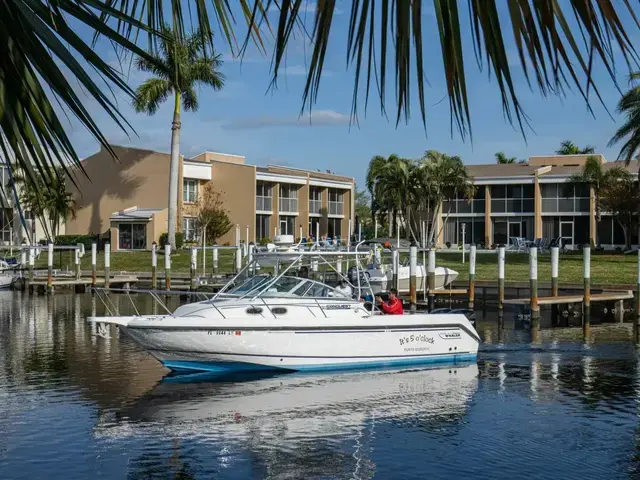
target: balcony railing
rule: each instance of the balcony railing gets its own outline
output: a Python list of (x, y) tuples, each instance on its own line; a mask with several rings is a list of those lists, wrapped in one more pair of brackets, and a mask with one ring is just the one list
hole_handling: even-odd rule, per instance
[(256, 210), (259, 211), (267, 211), (271, 212), (272, 210), (272, 197), (257, 196), (256, 199)]
[(320, 214), (320, 211), (322, 207), (322, 201), (320, 200), (310, 200), (309, 203), (309, 213), (312, 214)]
[(344, 203), (342, 202), (332, 202), (330, 201), (328, 207), (329, 205), (329, 215), (344, 215)]
[(279, 198), (279, 211), (282, 213), (294, 213), (298, 212), (298, 198)]

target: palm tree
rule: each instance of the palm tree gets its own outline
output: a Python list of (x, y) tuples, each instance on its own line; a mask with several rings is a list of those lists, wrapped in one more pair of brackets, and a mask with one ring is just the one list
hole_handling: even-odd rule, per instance
[(495, 152), (496, 163), (501, 164), (513, 164), (517, 162), (517, 158), (515, 157), (508, 157), (502, 152), (497, 152), (496, 154)]
[(224, 77), (219, 71), (222, 61), (220, 55), (208, 56), (204, 50), (204, 37), (201, 31), (197, 31), (186, 37), (182, 37), (177, 30), (164, 26), (163, 30), (164, 36), (161, 40), (159, 54), (154, 54), (152, 60), (145, 57), (138, 57), (136, 61), (137, 70), (154, 74), (137, 88), (133, 102), (136, 111), (154, 115), (161, 104), (173, 93), (174, 105), (172, 126), (168, 216), (168, 243), (175, 246), (175, 236), (177, 221), (180, 139), (181, 119), (180, 121), (181, 107), (186, 111), (197, 111), (199, 106), (195, 87), (199, 84), (205, 84), (217, 91), (224, 87)]
[[(445, 200), (455, 198), (459, 195), (471, 200), (475, 192), (473, 184), (473, 179), (469, 174), (460, 156), (453, 156), (430, 149), (416, 165), (412, 190), (413, 204), (416, 211), (428, 212), (432, 215), (431, 228), (428, 233), (428, 243), (433, 244), (436, 234), (436, 220), (439, 215), (443, 214), (442, 207)], [(443, 225), (447, 220), (450, 212), (446, 212), (447, 215), (444, 220)]]
[(37, 218), (47, 238), (53, 242), (58, 235), (60, 227), (67, 218), (76, 218), (76, 202), (73, 195), (67, 188), (67, 179), (64, 169), (59, 167), (55, 172), (48, 172), (47, 179), (39, 178), (39, 188), (31, 188), (26, 176), (22, 174), (16, 175), (15, 182), (20, 186), (19, 199), (24, 209), (30, 212), (33, 218)]
[(388, 236), (392, 238), (399, 212), (403, 209), (402, 193), (398, 187), (399, 180), (397, 175), (400, 175), (401, 179), (406, 180), (407, 176), (406, 160), (392, 153), (389, 157), (375, 156), (370, 160), (366, 177), (366, 184), (372, 200), (372, 207), (373, 215), (380, 213), (386, 213), (387, 217)]
[(589, 190), (593, 192), (595, 199), (595, 215), (596, 223), (599, 223), (601, 219), (601, 215), (599, 197), (604, 184), (606, 175), (601, 162), (597, 156), (588, 156), (582, 168), (581, 172), (571, 176), (568, 181), (575, 184), (583, 184), (588, 186)]
[[(26, 171), (31, 186), (37, 186), (37, 172), (46, 176), (48, 166), (80, 164), (77, 153), (63, 125), (66, 115), (75, 118), (116, 158), (115, 154), (94, 118), (103, 113), (129, 134), (133, 129), (120, 112), (110, 92), (112, 87), (134, 97), (121, 72), (94, 50), (94, 41), (104, 36), (121, 54), (133, 53), (162, 68), (155, 58), (135, 43), (147, 44), (153, 53), (165, 41), (161, 27), (169, 21), (182, 38), (188, 23), (200, 30), (206, 50), (213, 49), (213, 30), (217, 28), (234, 56), (242, 56), (250, 42), (263, 54), (273, 53), (272, 80), (276, 82), (292, 38), (299, 39), (298, 32), (307, 36), (313, 46), (302, 102), (312, 104), (317, 100), (330, 37), (343, 34), (335, 27), (336, 1), (317, 2), (311, 28), (305, 24), (304, 0), (253, 0), (197, 2), (197, 8), (182, 0), (98, 0), (86, 3), (75, 0), (1, 0), (0, 43), (5, 49), (0, 57), (0, 154), (11, 169), (14, 164)], [(590, 108), (591, 98), (600, 97), (592, 66), (599, 63), (615, 83), (615, 58), (621, 53), (632, 64), (638, 57), (623, 19), (640, 17), (638, 2), (558, 2), (531, 0), (510, 2), (508, 11), (498, 13), (500, 2), (469, 2), (469, 29), (462, 28), (464, 16), (458, 1), (432, 0), (440, 42), (424, 43), (422, 26), (432, 19), (424, 15), (423, 2), (351, 2), (350, 27), (344, 41), (348, 61), (354, 72), (353, 113), (357, 115), (362, 83), (366, 83), (364, 103), (372, 90), (385, 113), (389, 72), (399, 80), (396, 95), (396, 119), (409, 118), (411, 89), (416, 89), (421, 119), (426, 124), (425, 80), (429, 63), (423, 60), (441, 54), (452, 118), (463, 137), (471, 132), (471, 112), (468, 100), (467, 75), (471, 49), (483, 65), (494, 70), (500, 99), (507, 120), (524, 130), (527, 122), (520, 102), (521, 82), (513, 81), (509, 49), (516, 51), (526, 78), (536, 83), (542, 95), (564, 95), (567, 89), (576, 88)], [(95, 102), (101, 111), (89, 113), (85, 104)], [(278, 16), (271, 15), (272, 6), (282, 10)], [(79, 97), (80, 90), (90, 98), (87, 102)]]
[[(624, 161), (625, 165), (628, 166), (632, 159), (639, 160), (640, 146), (640, 87), (637, 83), (640, 78), (640, 72), (635, 72), (630, 75), (629, 82), (631, 86), (629, 90), (623, 94), (617, 105), (617, 112), (625, 117), (623, 125), (617, 130), (612, 138), (609, 142), (608, 146), (612, 146), (620, 142), (624, 142), (618, 155), (618, 160)], [(638, 195), (639, 202), (637, 210), (640, 215), (640, 195)], [(638, 234), (640, 239), (640, 221), (638, 227)], [(638, 187), (640, 190), (640, 183)]]
[(555, 153), (559, 155), (572, 155), (591, 154), (595, 153), (595, 149), (593, 146), (589, 145), (583, 148), (579, 148), (576, 144), (569, 140), (564, 140), (566, 141), (561, 142), (561, 146)]

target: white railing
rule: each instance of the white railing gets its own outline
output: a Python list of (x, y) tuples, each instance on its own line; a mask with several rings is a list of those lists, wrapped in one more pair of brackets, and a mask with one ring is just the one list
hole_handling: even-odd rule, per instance
[(298, 198), (279, 198), (279, 211), (285, 213), (289, 212), (292, 213), (298, 212)]
[(272, 210), (272, 197), (257, 196), (256, 199), (256, 210), (259, 211), (267, 211), (271, 212)]

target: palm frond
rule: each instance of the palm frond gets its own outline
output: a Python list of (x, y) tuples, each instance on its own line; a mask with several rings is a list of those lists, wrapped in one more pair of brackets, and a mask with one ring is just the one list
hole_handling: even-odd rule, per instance
[(154, 114), (158, 109), (161, 103), (163, 103), (173, 91), (173, 88), (169, 80), (162, 78), (150, 78), (137, 88), (133, 102), (134, 109), (139, 113), (144, 112), (150, 115)]
[(225, 80), (225, 76), (219, 71), (222, 64), (221, 55), (217, 55), (213, 57), (203, 58), (199, 58), (189, 65), (188, 72), (186, 75), (192, 82), (201, 82), (211, 87), (215, 90), (221, 90), (224, 86)]
[(183, 89), (181, 93), (182, 105), (185, 111), (197, 111), (199, 107), (198, 97), (192, 85), (184, 89)]

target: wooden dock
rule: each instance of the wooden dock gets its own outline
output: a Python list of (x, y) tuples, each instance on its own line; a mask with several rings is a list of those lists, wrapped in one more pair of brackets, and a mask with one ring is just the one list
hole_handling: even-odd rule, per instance
[[(554, 305), (561, 304), (580, 303), (584, 302), (584, 295), (576, 295), (555, 296), (543, 297), (538, 297), (538, 305)], [(635, 294), (630, 290), (625, 291), (609, 292), (605, 292), (597, 294), (591, 294), (590, 298), (592, 302), (617, 301), (629, 299), (633, 299)], [(530, 298), (505, 299), (503, 301), (504, 304), (520, 305), (530, 305)]]
[[(77, 291), (83, 291), (93, 283), (91, 278), (82, 278), (78, 279), (73, 277), (54, 277), (51, 286), (55, 289), (73, 288)], [(117, 275), (119, 276), (110, 277), (109, 282), (111, 286), (118, 286), (128, 288), (138, 282), (138, 277), (131, 275)], [(36, 290), (42, 292), (46, 291), (49, 286), (48, 279), (43, 277), (37, 277), (33, 280), (29, 281), (24, 278), (24, 286), (28, 286), (30, 291)], [(104, 277), (100, 277), (96, 279), (96, 286), (105, 286), (105, 281)]]

